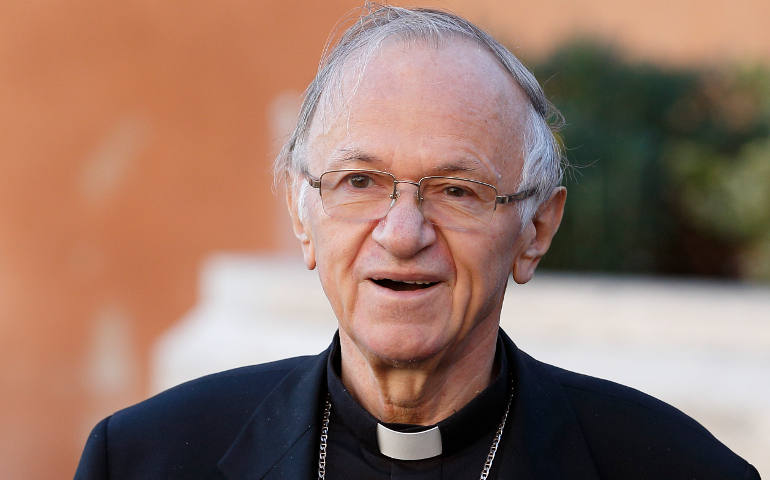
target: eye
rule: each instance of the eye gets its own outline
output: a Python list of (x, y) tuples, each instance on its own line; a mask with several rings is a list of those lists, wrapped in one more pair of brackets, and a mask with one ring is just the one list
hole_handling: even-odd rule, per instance
[(468, 196), (472, 193), (466, 189), (460, 186), (455, 185), (451, 185), (444, 188), (444, 193), (448, 196), (460, 198)]
[(347, 182), (353, 187), (359, 189), (367, 188), (373, 184), (373, 180), (370, 176), (362, 174), (353, 174), (348, 177)]

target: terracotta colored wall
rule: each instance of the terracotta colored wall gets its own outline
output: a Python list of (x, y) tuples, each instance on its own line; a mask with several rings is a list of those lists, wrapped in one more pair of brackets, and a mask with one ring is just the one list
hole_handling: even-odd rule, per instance
[[(14, 1), (0, 4), (0, 426), (0, 478), (44, 479), (71, 475), (89, 427), (110, 411), (143, 398), (147, 387), (147, 352), (154, 339), (194, 303), (198, 263), (214, 250), (286, 250), (283, 208), (269, 191), (269, 164), (283, 119), (313, 73), (323, 42), (336, 19), (358, 1), (303, 2), (296, 0), (189, 2), (62, 0)], [(456, 0), (436, 3), (465, 14), (523, 48), (539, 53), (576, 30), (599, 32), (640, 55), (672, 61), (698, 61), (741, 54), (770, 60), (770, 39), (761, 19), (770, 18), (766, 1), (700, 2), (696, 14), (683, 2), (640, 2), (621, 6), (605, 0), (585, 0), (566, 4), (553, 0), (528, 5), (526, 12), (509, 10), (506, 2)]]
[(448, 0), (439, 4), (456, 11), (464, 13), (500, 38), (509, 38), (511, 46), (530, 55), (542, 55), (564, 40), (576, 35), (599, 37), (618, 45), (633, 56), (666, 63), (700, 63), (715, 64), (730, 59), (770, 62), (770, 32), (766, 27), (770, 12), (770, 2), (759, 0), (710, 0), (694, 2), (685, 0), (544, 0), (522, 3), (502, 2), (498, 0)]
[(147, 351), (153, 339), (193, 304), (199, 261), (212, 251), (273, 249), (278, 245), (273, 230), (276, 202), (270, 190), (270, 106), (279, 91), (300, 91), (311, 76), (330, 26), (353, 2), (325, 2), (325, 8), (294, 1), (246, 2), (111, 2), (51, 1), (3, 3), (0, 14), (0, 289), (0, 478), (66, 478), (72, 474), (87, 431), (97, 419), (146, 395)]

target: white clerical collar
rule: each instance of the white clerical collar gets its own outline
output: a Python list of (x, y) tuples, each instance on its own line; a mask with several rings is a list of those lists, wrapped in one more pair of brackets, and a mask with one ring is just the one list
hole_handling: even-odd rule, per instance
[(377, 439), (380, 453), (388, 457), (399, 460), (420, 460), (434, 457), (442, 454), (442, 443), (441, 434), (437, 425), (425, 431), (415, 432), (401, 432), (390, 429), (379, 423), (377, 425)]

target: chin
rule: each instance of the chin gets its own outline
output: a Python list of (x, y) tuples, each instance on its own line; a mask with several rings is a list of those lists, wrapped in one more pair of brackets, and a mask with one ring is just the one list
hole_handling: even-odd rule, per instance
[(381, 325), (376, 328), (370, 328), (354, 337), (354, 342), (369, 356), (391, 365), (401, 367), (405, 365), (419, 363), (431, 359), (445, 351), (449, 344), (449, 339), (445, 337), (445, 329), (435, 327), (398, 324), (400, 325)]

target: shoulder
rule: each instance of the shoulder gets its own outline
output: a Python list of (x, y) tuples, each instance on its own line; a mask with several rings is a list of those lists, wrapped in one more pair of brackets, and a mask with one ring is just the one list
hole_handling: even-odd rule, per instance
[(262, 399), (291, 371), (312, 357), (295, 357), (269, 363), (238, 368), (209, 375), (180, 384), (139, 403), (115, 413), (110, 420), (110, 429), (138, 427), (145, 428), (149, 425), (177, 424), (179, 420), (195, 418), (197, 422), (212, 420), (220, 423), (229, 419), (237, 420), (250, 414)]
[(201, 409), (221, 415), (224, 411), (236, 415), (241, 411), (245, 414), (251, 413), (260, 401), (290, 372), (304, 363), (313, 360), (314, 356), (304, 356), (291, 358), (263, 364), (237, 368), (201, 377), (178, 385), (139, 403), (115, 413), (112, 417), (111, 424), (130, 423), (135, 420), (141, 419), (145, 421), (149, 419), (166, 422), (170, 419), (192, 415), (205, 417)]
[(614, 382), (572, 372), (533, 360), (539, 364), (539, 368), (561, 387), (576, 416), (587, 443), (602, 476), (613, 478), (760, 478), (755, 469), (718, 440), (702, 425), (673, 406), (635, 389)]
[(308, 368), (317, 357), (307, 355), (259, 365), (238, 368), (202, 377), (179, 385), (132, 406), (119, 411), (99, 423), (92, 432), (85, 447), (76, 478), (104, 478), (90, 472), (101, 471), (116, 473), (118, 478), (155, 478), (159, 475), (170, 478), (185, 478), (193, 472), (202, 475), (216, 471), (216, 462), (222, 457), (261, 402), (290, 372), (300, 368)]

